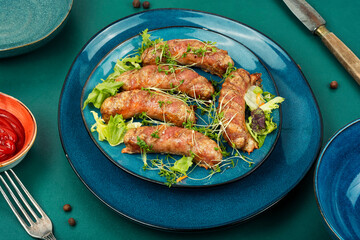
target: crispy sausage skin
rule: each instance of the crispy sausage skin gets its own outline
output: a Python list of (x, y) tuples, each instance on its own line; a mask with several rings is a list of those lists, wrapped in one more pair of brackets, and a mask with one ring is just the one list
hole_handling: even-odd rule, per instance
[[(222, 77), (226, 70), (229, 65), (230, 64), (234, 65), (234, 63), (227, 51), (214, 47), (210, 47), (203, 42), (198, 40), (192, 39), (175, 39), (160, 43), (154, 47), (147, 48), (143, 53), (141, 57), (142, 61), (144, 65), (153, 65), (157, 63), (155, 59), (162, 57), (161, 60), (165, 62), (164, 51), (160, 46), (166, 44), (168, 45), (168, 50), (170, 54), (179, 64), (184, 65), (194, 65), (203, 69), (203, 70)], [(206, 52), (203, 56), (202, 53), (206, 48)]]
[[(195, 154), (194, 160), (200, 166), (206, 168), (211, 168), (220, 163), (222, 159), (222, 155), (216, 142), (204, 135), (196, 131), (184, 128), (162, 125), (157, 126), (147, 126), (131, 129), (124, 135), (124, 142), (127, 147), (122, 150), (122, 153), (127, 153), (131, 154), (136, 153), (140, 153), (140, 148), (137, 142), (137, 137), (143, 140), (148, 146), (152, 146), (152, 152), (157, 153), (166, 153), (171, 154), (191, 156), (191, 152)], [(154, 133), (157, 133), (158, 137), (150, 136)]]
[(106, 99), (103, 103), (100, 109), (103, 119), (107, 122), (110, 118), (111, 115), (121, 114), (124, 119), (128, 119), (144, 112), (151, 118), (167, 122), (173, 123), (177, 126), (182, 126), (183, 122), (192, 121), (194, 124), (196, 120), (194, 110), (177, 98), (157, 92), (152, 92), (141, 90), (133, 90), (131, 91), (124, 91)]
[(204, 77), (200, 75), (194, 71), (190, 69), (175, 69), (175, 73), (167, 72), (170, 68), (168, 66), (154, 65), (148, 65), (138, 70), (134, 70), (128, 71), (120, 75), (116, 80), (125, 83), (122, 87), (123, 90), (132, 90), (144, 88), (154, 87), (162, 89), (172, 89), (176, 87), (177, 91), (183, 92), (192, 97), (196, 98), (205, 99), (209, 99), (214, 92), (214, 88), (210, 82)]
[(218, 111), (224, 113), (223, 123), (227, 127), (224, 130), (224, 137), (229, 144), (231, 146), (235, 145), (235, 147), (242, 150), (250, 153), (256, 148), (258, 148), (258, 144), (252, 137), (248, 131), (245, 124), (245, 103), (244, 96), (250, 86), (261, 84), (261, 74), (249, 74), (245, 69), (238, 69), (231, 73), (229, 77), (225, 79), (220, 92)]

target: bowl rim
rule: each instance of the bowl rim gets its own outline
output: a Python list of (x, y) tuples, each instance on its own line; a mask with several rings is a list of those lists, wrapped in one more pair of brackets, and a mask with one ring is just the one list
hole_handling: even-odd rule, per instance
[(336, 238), (340, 240), (344, 240), (343, 236), (342, 236), (328, 219), (327, 215), (323, 208), (318, 195), (319, 190), (318, 179), (318, 175), (319, 169), (323, 159), (324, 154), (335, 138), (348, 128), (355, 124), (356, 124), (360, 123), (360, 118), (356, 118), (358, 119), (353, 120), (345, 125), (343, 126), (338, 130), (331, 136), (321, 152), (316, 163), (313, 178), (313, 188), (316, 202), (321, 215), (326, 225), (331, 232)]
[(69, 4), (68, 10), (67, 10), (65, 15), (58, 25), (57, 25), (47, 33), (39, 38), (32, 41), (33, 42), (24, 43), (20, 45), (14, 46), (9, 47), (0, 49), (0, 54), (3, 53), (14, 50), (33, 45), (39, 43), (49, 37), (64, 24), (70, 14), (71, 11), (73, 7), (73, 0), (69, 0), (70, 6)]
[(2, 162), (0, 162), (0, 169), (6, 167), (20, 159), (21, 159), (25, 156), (32, 146), (36, 138), (37, 132), (37, 125), (36, 120), (34, 116), (30, 110), (26, 105), (16, 98), (2, 92), (0, 92), (0, 95), (4, 95), (7, 98), (9, 98), (19, 103), (29, 114), (33, 122), (34, 126), (34, 133), (31, 137), (31, 140), (29, 144), (14, 156)]

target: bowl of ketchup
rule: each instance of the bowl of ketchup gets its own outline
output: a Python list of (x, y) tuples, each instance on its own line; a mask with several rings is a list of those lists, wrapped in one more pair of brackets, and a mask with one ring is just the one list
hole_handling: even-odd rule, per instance
[(10, 96), (0, 92), (0, 172), (14, 167), (24, 158), (29, 150), (32, 146), (35, 140), (37, 131), (37, 127), (35, 119), (31, 112), (22, 102)]

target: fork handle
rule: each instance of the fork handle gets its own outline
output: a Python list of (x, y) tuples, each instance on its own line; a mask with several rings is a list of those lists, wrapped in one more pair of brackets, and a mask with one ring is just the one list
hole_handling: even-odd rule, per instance
[(317, 35), (321, 37), (321, 39), (325, 45), (330, 51), (344, 67), (360, 86), (360, 60), (336, 35), (328, 30), (325, 26), (326, 25), (321, 25), (315, 32)]

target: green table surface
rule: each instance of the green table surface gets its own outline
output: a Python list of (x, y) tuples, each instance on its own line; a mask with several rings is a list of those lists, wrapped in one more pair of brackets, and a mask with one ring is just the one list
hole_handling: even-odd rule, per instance
[[(128, 15), (145, 10), (133, 8), (131, 0), (74, 0), (73, 8), (64, 29), (52, 40), (44, 46), (28, 54), (4, 59), (0, 59), (0, 91), (18, 98), (30, 108), (37, 120), (38, 132), (34, 145), (23, 162), (14, 168), (15, 171), (52, 220), (55, 227), (55, 234), (58, 239), (226, 239), (329, 239), (330, 236), (320, 214), (314, 195), (313, 185), (314, 165), (301, 182), (281, 201), (263, 213), (239, 225), (213, 232), (191, 233), (186, 234), (160, 231), (145, 227), (126, 219), (114, 212), (102, 203), (86, 188), (73, 171), (62, 149), (58, 129), (58, 104), (63, 82), (72, 63), (83, 45), (95, 34), (104, 27), (113, 22)], [(217, 14), (242, 22), (264, 33), (284, 48), (300, 66), (310, 85), (318, 102), (323, 118), (324, 133), (322, 146), (341, 127), (360, 116), (360, 87), (343, 68), (322, 43), (320, 39), (312, 34), (295, 18), (281, 0), (229, 0), (225, 1), (193, 0), (152, 0), (150, 9), (163, 8), (182, 8), (200, 10)], [(327, 25), (356, 55), (360, 57), (360, 1), (344, 0), (308, 0), (327, 21)], [(0, 239), (32, 239), (25, 232), (4, 200), (0, 197)], [(329, 89), (329, 83), (334, 80), (340, 84), (337, 90)], [(67, 202), (73, 206), (72, 212), (64, 212), (62, 208)], [(71, 216), (78, 222), (75, 227), (70, 227), (67, 221)]]

